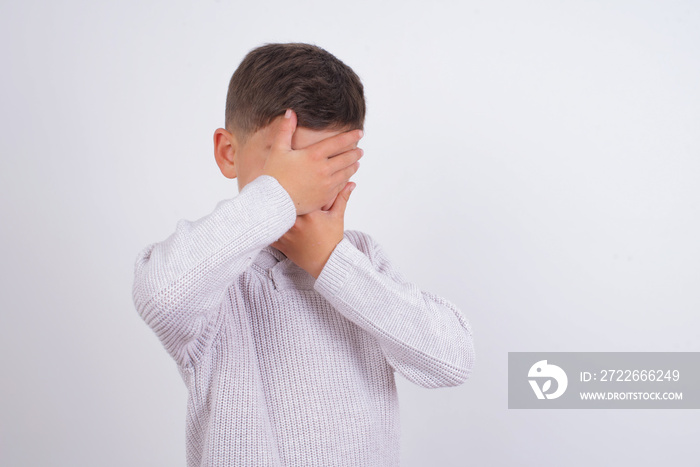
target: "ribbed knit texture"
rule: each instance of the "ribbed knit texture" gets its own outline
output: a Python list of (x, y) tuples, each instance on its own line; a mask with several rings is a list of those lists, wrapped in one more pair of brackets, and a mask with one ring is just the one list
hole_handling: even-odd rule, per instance
[(407, 282), (369, 235), (348, 229), (316, 280), (270, 245), (295, 224), (296, 213), (293, 201), (275, 178), (263, 175), (246, 185), (237, 197), (219, 202), (212, 213), (196, 221), (179, 220), (175, 232), (164, 241), (147, 246), (136, 259), (133, 298), (137, 310), (175, 360), (188, 391), (186, 430), (187, 466), (398, 466), (400, 457), (400, 425), (394, 370), (422, 387), (433, 388), (460, 385), (470, 376), (474, 363), (474, 348), (469, 323), (454, 305)]

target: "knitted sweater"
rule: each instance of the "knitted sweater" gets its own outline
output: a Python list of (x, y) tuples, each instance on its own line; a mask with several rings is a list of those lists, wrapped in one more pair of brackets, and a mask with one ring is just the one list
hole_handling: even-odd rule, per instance
[(271, 245), (296, 223), (296, 211), (292, 199), (275, 178), (263, 174), (245, 186), (235, 198), (220, 201), (211, 213), (196, 221), (179, 220), (172, 236), (144, 248), (136, 260), (133, 299), (140, 316), (150, 326), (176, 364), (187, 388), (186, 451), (188, 466), (398, 466), (400, 457), (398, 403), (394, 371), (422, 387), (433, 388), (459, 385), (469, 377), (475, 360), (470, 324), (453, 304), (406, 281), (370, 235), (347, 229), (316, 280)]

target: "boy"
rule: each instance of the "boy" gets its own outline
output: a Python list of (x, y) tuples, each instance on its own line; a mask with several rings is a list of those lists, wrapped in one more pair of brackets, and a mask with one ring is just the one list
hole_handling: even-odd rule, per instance
[(214, 135), (215, 157), (223, 176), (238, 179), (239, 196), (219, 202), (212, 213), (194, 222), (181, 220), (170, 238), (144, 248), (135, 263), (134, 302), (142, 318), (152, 328), (176, 363), (189, 392), (186, 433), (188, 466), (397, 466), (400, 460), (398, 402), (393, 371), (426, 388), (461, 385), (469, 376), (475, 359), (469, 323), (454, 305), (407, 282), (369, 234), (343, 229), (344, 210), (355, 183), (348, 181), (358, 168), (365, 107), (362, 83), (352, 70), (327, 51), (309, 44), (269, 44), (250, 51), (231, 78), (226, 105), (226, 129), (217, 129)]

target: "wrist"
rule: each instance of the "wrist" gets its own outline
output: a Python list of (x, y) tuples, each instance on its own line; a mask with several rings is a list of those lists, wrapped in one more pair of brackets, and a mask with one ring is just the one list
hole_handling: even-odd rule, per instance
[(311, 271), (306, 271), (316, 279), (318, 279), (325, 266), (328, 262), (338, 244), (342, 240), (342, 236), (341, 239), (331, 245), (330, 248), (326, 249), (326, 253), (320, 256), (311, 269)]
[(316, 280), (321, 273), (330, 256), (331, 252), (328, 255), (320, 257), (308, 266), (307, 271)]

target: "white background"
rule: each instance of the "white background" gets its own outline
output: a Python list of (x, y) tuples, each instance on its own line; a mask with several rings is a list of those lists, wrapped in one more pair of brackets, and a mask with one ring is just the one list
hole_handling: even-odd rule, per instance
[(697, 410), (507, 410), (507, 353), (514, 351), (700, 351), (700, 206), (700, 9), (697, 2), (602, 1), (350, 2), (171, 2), (3, 1), (0, 7), (1, 240), (0, 351), (0, 463), (4, 466), (183, 466), (186, 391), (175, 365), (132, 305), (133, 262), (141, 247), (169, 236), (179, 219), (197, 219), (237, 193), (235, 181), (224, 179), (214, 162), (212, 134), (223, 122), (227, 82), (247, 51), (268, 42), (309, 41), (329, 50), (356, 71), (365, 85), (368, 110), (362, 163), (346, 217), (346, 228), (367, 231), (383, 245), (392, 260), (413, 282), (458, 304), (473, 327), (478, 361), (471, 379), (460, 387), (425, 390), (397, 376), (402, 410), (403, 466), (530, 465), (696, 465), (700, 417)]

